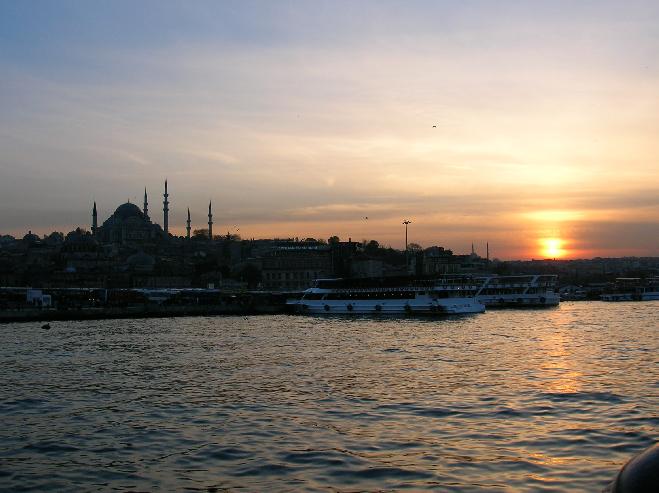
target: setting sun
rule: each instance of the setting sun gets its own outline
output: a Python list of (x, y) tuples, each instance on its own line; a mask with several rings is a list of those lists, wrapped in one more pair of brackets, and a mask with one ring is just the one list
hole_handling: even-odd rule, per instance
[(540, 240), (542, 248), (541, 252), (544, 257), (549, 258), (560, 258), (564, 256), (566, 252), (563, 248), (564, 242), (562, 239), (556, 238), (544, 238)]

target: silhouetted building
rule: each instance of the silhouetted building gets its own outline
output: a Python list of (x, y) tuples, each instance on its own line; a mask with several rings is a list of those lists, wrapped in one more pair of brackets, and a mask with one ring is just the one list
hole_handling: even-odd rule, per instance
[(163, 204), (163, 229), (166, 236), (168, 233), (168, 218), (169, 206), (168, 195), (169, 197), (167, 186), (167, 180), (165, 180), (165, 185), (163, 197), (164, 197)]
[(456, 258), (451, 250), (447, 250), (442, 247), (434, 246), (424, 250), (420, 264), (421, 266), (421, 274), (424, 276), (436, 276), (460, 272), (460, 265), (456, 260)]
[(213, 238), (213, 233), (212, 228), (213, 224), (212, 217), (212, 205), (210, 201), (209, 200), (208, 213), (208, 229), (209, 239), (212, 240)]
[(123, 244), (153, 242), (164, 239), (166, 234), (159, 225), (152, 223), (139, 207), (129, 202), (119, 206), (115, 211), (98, 229), (96, 235), (101, 243), (116, 243)]
[(144, 195), (143, 212), (144, 216), (148, 218), (149, 217), (148, 212), (148, 204), (147, 191), (145, 186)]
[(331, 247), (325, 244), (306, 242), (289, 242), (274, 246), (267, 252), (261, 255), (259, 260), (262, 276), (262, 284), (264, 289), (271, 290), (298, 291), (312, 286), (314, 279), (332, 277), (332, 252)]
[(96, 235), (98, 227), (98, 223), (97, 212), (96, 202), (94, 200), (92, 215), (92, 235)]

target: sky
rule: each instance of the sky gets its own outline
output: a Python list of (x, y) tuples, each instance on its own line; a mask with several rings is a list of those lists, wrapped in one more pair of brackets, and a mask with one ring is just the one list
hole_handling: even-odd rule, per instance
[(424, 247), (438, 245), (466, 254), (473, 243), (478, 254), (505, 259), (659, 256), (659, 1), (633, 1), (214, 1), (0, 0), (0, 234), (46, 233), (90, 226), (92, 202), (97, 202), (100, 223), (126, 200), (140, 204), (146, 186), (151, 218), (162, 225), (162, 182), (169, 180), (170, 230), (183, 235), (188, 206), (194, 228), (205, 227), (208, 202), (213, 201), (214, 231), (236, 233), (245, 238), (294, 237), (373, 239), (398, 249), (405, 246), (405, 220), (410, 220), (408, 238)]

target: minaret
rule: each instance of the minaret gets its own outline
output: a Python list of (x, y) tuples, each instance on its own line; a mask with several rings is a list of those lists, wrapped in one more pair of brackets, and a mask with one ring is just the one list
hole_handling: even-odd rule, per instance
[(168, 207), (169, 203), (168, 199), (167, 180), (165, 180), (164, 198), (163, 205), (164, 220), (163, 221), (163, 227), (165, 234), (168, 234), (168, 213), (169, 209)]
[(92, 215), (92, 233), (95, 237), (97, 230), (97, 210), (96, 203), (94, 200)]
[(191, 226), (190, 211), (188, 207), (187, 214), (187, 224), (186, 228), (187, 234), (187, 239), (190, 239), (191, 235), (190, 236), (191, 230)]
[(148, 218), (148, 208), (147, 191), (145, 186), (144, 195), (144, 201), (143, 212), (145, 217)]
[(208, 217), (208, 225), (209, 235), (209, 239), (213, 240), (212, 227), (213, 224), (212, 217), (211, 200), (210, 202), (209, 200)]

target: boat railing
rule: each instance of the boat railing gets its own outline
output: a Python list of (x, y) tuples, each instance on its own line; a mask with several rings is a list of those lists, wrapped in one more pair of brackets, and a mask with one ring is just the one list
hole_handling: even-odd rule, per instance
[(381, 287), (367, 288), (315, 288), (327, 293), (357, 293), (380, 292), (411, 292), (426, 291), (430, 289), (430, 286), (419, 286), (415, 287), (407, 286), (409, 287), (385, 288)]

